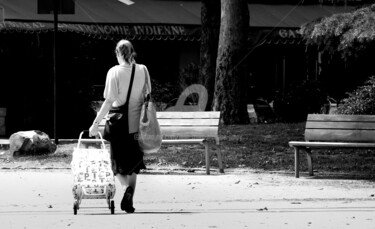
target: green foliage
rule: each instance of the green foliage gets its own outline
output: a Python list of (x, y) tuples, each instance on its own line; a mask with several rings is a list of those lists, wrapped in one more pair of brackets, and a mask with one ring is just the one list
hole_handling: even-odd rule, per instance
[(186, 67), (182, 69), (179, 75), (179, 84), (180, 92), (183, 92), (183, 90), (193, 84), (195, 84), (199, 83), (199, 68), (196, 64), (192, 63), (189, 63)]
[(274, 110), (280, 121), (291, 122), (298, 122), (305, 121), (307, 117), (307, 114), (314, 113), (320, 113), (323, 106), (327, 101), (327, 94), (321, 87), (318, 81), (312, 80), (305, 80), (301, 84), (293, 85), (291, 88), (285, 95), (277, 94), (274, 101)]
[[(198, 83), (199, 77), (199, 70), (198, 66), (193, 63), (189, 63), (186, 67), (182, 69), (180, 73), (177, 81), (177, 85), (170, 83), (164, 83), (162, 84), (155, 81), (152, 85), (153, 87), (153, 97), (155, 102), (157, 106), (157, 110), (163, 110), (171, 106), (174, 106), (181, 93), (190, 85)], [(198, 101), (198, 96), (195, 94), (193, 94), (187, 98), (193, 101)]]
[[(172, 103), (171, 103), (167, 105), (172, 106), (176, 103), (179, 96), (185, 89), (193, 84), (199, 84), (199, 66), (193, 63), (189, 63), (188, 65), (181, 70), (179, 75), (178, 82), (178, 94), (177, 96)], [(185, 102), (186, 103), (193, 104), (197, 104), (199, 98), (198, 94), (194, 93), (188, 96)]]
[(337, 114), (358, 115), (371, 115), (375, 114), (375, 76), (372, 76), (364, 85), (352, 92), (348, 93), (348, 97), (342, 100), (337, 109)]
[(300, 32), (308, 45), (317, 45), (322, 51), (326, 51), (333, 53), (337, 51), (341, 52), (345, 56), (349, 56), (365, 49), (369, 43), (373, 43), (375, 40), (375, 4), (370, 6), (361, 8), (351, 12), (345, 13), (335, 14), (331, 16), (313, 21), (302, 26)]
[(152, 98), (156, 105), (156, 109), (160, 111), (164, 109), (166, 105), (167, 104), (171, 102), (174, 98), (178, 97), (179, 93), (178, 89), (177, 91), (175, 84), (174, 86), (171, 82), (160, 82), (154, 79), (151, 79), (152, 91)]

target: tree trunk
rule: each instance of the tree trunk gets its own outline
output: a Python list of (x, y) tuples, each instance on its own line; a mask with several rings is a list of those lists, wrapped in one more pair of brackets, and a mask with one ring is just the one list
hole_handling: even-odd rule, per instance
[(222, 120), (225, 125), (234, 124), (245, 124), (249, 123), (249, 119), (247, 111), (246, 100), (246, 78), (248, 75), (247, 65), (244, 59), (246, 55), (247, 45), (247, 38), (249, 26), (249, 12), (247, 2), (246, 0), (221, 0), (221, 21), (216, 72), (214, 103), (214, 110), (219, 110), (222, 114)]
[(206, 87), (208, 94), (208, 98), (206, 110), (212, 110), (212, 106), (215, 87), (215, 81), (216, 61), (217, 57), (218, 45), (220, 26), (220, 1), (216, 0), (202, 0), (201, 15), (201, 35), (200, 58), (200, 78), (200, 83)]

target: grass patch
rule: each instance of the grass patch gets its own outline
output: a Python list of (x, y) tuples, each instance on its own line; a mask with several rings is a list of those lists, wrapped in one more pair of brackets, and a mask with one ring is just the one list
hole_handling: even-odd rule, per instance
[[(219, 127), (220, 142), (220, 148), (223, 156), (224, 164), (227, 169), (234, 169), (238, 168), (254, 170), (294, 172), (294, 153), (293, 148), (289, 147), (288, 142), (292, 140), (304, 140), (303, 136), (305, 123), (296, 123), (292, 124), (280, 123), (275, 123), (271, 124), (257, 124), (222, 126)], [(375, 173), (375, 151), (362, 149), (353, 150), (345, 149), (336, 149), (334, 150), (319, 150), (313, 151), (314, 170), (324, 173), (346, 173), (369, 176), (373, 177)], [(170, 169), (178, 169), (201, 168), (205, 167), (204, 147), (200, 145), (166, 145), (157, 153), (145, 155), (145, 162), (147, 166), (151, 168)], [(25, 169), (32, 168), (62, 168), (69, 169), (73, 150), (76, 144), (60, 144), (55, 153), (51, 155), (32, 156), (13, 158), (7, 156), (7, 149), (0, 150), (0, 168), (6, 169), (19, 168)], [(212, 168), (218, 168), (217, 159), (215, 153), (219, 147), (212, 147), (211, 162)], [(301, 156), (301, 171), (307, 171), (307, 163), (302, 153)]]

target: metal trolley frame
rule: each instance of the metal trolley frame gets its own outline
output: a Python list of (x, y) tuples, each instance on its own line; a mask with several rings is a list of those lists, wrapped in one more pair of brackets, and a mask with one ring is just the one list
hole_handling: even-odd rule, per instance
[[(89, 169), (88, 167), (86, 173), (81, 170), (79, 174), (73, 174), (79, 177), (77, 181), (75, 176), (75, 181), (73, 187), (73, 197), (74, 195), (73, 211), (74, 215), (76, 215), (81, 206), (82, 199), (106, 199), (108, 206), (112, 215), (115, 213), (115, 204), (113, 198), (115, 194), (115, 185), (113, 173), (109, 174), (106, 172), (107, 179), (113, 180), (113, 182), (105, 183), (93, 182), (88, 185), (88, 183), (80, 182), (85, 178), (89, 176)], [(90, 151), (91, 150), (98, 152), (99, 148), (79, 148), (84, 145), (86, 146), (95, 144), (96, 145), (100, 144), (103, 153), (107, 152), (105, 144), (101, 134), (99, 132), (99, 139), (86, 139), (82, 138), (82, 134), (89, 131), (81, 131), (78, 141), (76, 151), (75, 149), (73, 153), (72, 167), (73, 173), (74, 173), (73, 164), (74, 157), (79, 158), (79, 156), (74, 154), (75, 153), (80, 153), (81, 149)], [(111, 169), (111, 165), (110, 156), (106, 155), (108, 160), (104, 160), (104, 165), (107, 169)], [(95, 160), (90, 160), (91, 163), (96, 166), (102, 166), (101, 164), (97, 165)], [(78, 161), (80, 167), (85, 162)], [(100, 179), (98, 174), (98, 180)], [(88, 156), (90, 153), (88, 151)], [(74, 162), (77, 163), (77, 161)], [(96, 176), (96, 174), (93, 175)]]

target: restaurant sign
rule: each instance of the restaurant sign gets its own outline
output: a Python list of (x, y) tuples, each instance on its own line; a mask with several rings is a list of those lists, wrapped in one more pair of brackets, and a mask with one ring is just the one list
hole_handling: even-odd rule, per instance
[(301, 34), (299, 29), (279, 29), (278, 32), (279, 37), (283, 39), (299, 39), (301, 38)]
[[(119, 36), (124, 37), (128, 39), (143, 40), (200, 40), (200, 27), (195, 26), (173, 25), (158, 25), (116, 24), (80, 24), (58, 23), (58, 28), (59, 32), (72, 32), (95, 37), (108, 39), (115, 38)], [(0, 32), (11, 32), (18, 31), (16, 32), (37, 33), (51, 31), (53, 30), (53, 23), (43, 22), (22, 22), (6, 21), (0, 24)]]
[(265, 28), (258, 28), (250, 30), (248, 37), (251, 46), (258, 46), (264, 44), (271, 44), (275, 45), (280, 44), (298, 44), (296, 45), (302, 44), (302, 40), (303, 40), (300, 32), (298, 28), (275, 28), (271, 29)]

